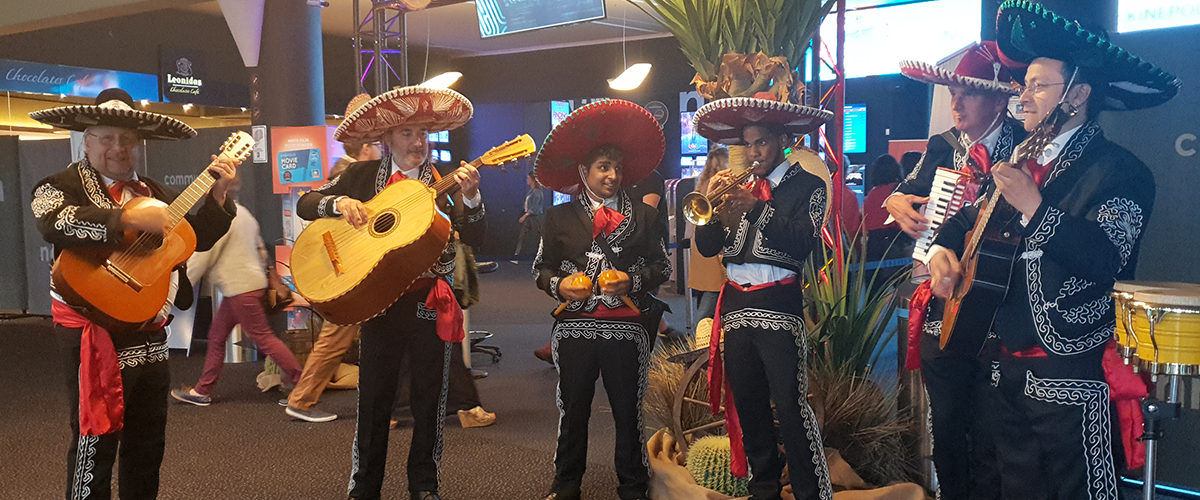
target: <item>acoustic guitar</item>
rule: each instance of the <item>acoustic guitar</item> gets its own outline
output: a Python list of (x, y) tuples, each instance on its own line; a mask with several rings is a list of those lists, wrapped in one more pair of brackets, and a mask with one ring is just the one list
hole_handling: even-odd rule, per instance
[[(999, 307), (1007, 294), (1015, 258), (1021, 245), (1020, 230), (1012, 225), (1022, 214), (1004, 200), (998, 189), (993, 188), (990, 195), (977, 204), (979, 212), (972, 230), (967, 233), (963, 255), (960, 259), (962, 277), (945, 303), (939, 344), (942, 349), (974, 355), (982, 348)], [(1048, 144), (1059, 135), (1062, 125), (1076, 114), (1075, 108), (1064, 102), (1044, 118), (1022, 143), (1015, 147), (1010, 159), (1011, 165), (1020, 165), (1039, 156)]]
[[(166, 208), (172, 224), (170, 230), (161, 235), (133, 230), (126, 231), (121, 245), (115, 249), (111, 246), (66, 248), (61, 252), (52, 269), (52, 280), (55, 290), (67, 304), (81, 311), (83, 315), (110, 332), (117, 333), (137, 330), (155, 318), (168, 299), (171, 272), (193, 254), (196, 244), (196, 233), (184, 217), (208, 192), (217, 179), (207, 168)], [(222, 146), (218, 155), (238, 162), (250, 156), (255, 140), (248, 134), (238, 130)], [(138, 196), (122, 206), (127, 211), (144, 205), (163, 204), (159, 200)]]
[[(364, 203), (368, 216), (366, 224), (357, 229), (342, 218), (326, 218), (313, 221), (298, 236), (293, 246), (290, 268), (297, 290), (326, 320), (339, 325), (350, 325), (367, 321), (391, 306), (416, 280), (436, 263), (449, 240), (452, 230), (449, 218), (436, 207), (436, 200), (455, 191), (459, 186), (452, 173), (429, 187), (417, 180), (403, 180), (392, 184)], [(497, 166), (534, 154), (536, 145), (527, 133), (494, 148), (469, 163), (474, 167)]]

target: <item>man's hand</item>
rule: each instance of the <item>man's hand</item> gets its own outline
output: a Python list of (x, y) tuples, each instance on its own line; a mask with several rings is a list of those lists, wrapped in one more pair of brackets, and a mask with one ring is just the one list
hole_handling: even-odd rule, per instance
[(155, 234), (165, 234), (173, 222), (165, 206), (146, 203), (125, 210), (122, 214), (120, 220), (125, 229), (132, 229)]
[(211, 192), (214, 198), (219, 204), (224, 205), (227, 191), (230, 184), (234, 179), (236, 175), (236, 168), (241, 162), (229, 158), (212, 155), (213, 163), (209, 166), (208, 171), (219, 177), (211, 188)]
[(896, 194), (888, 197), (885, 202), (887, 211), (898, 223), (902, 231), (915, 239), (919, 239), (922, 232), (928, 229), (928, 220), (913, 208), (913, 204), (927, 204), (930, 198), (906, 194)]
[(1033, 217), (1042, 201), (1042, 197), (1039, 188), (1028, 171), (1025, 167), (1017, 168), (1009, 162), (1003, 162), (992, 167), (991, 172), (998, 189), (1007, 202), (1023, 214), (1028, 220)]
[(632, 283), (628, 274), (618, 270), (610, 270), (605, 272), (602, 278), (607, 278), (606, 280), (602, 280), (600, 284), (600, 289), (602, 294), (612, 296), (627, 296), (631, 289)]
[(571, 301), (580, 301), (587, 300), (591, 295), (591, 287), (575, 286), (578, 276), (586, 276), (581, 272), (576, 272), (561, 280), (559, 284), (559, 295)]
[(523, 223), (527, 220), (526, 219), (531, 215), (527, 212), (520, 217), (519, 222), (519, 223)]
[(941, 250), (934, 254), (929, 263), (931, 279), (931, 291), (936, 297), (948, 298), (953, 292), (961, 277), (961, 267), (957, 257), (952, 250)]
[(480, 177), (477, 169), (464, 161), (461, 161), (461, 168), (453, 174), (460, 187), (464, 198), (469, 200), (475, 198), (479, 193), (478, 189)]
[(336, 205), (338, 210), (342, 215), (343, 219), (349, 223), (356, 229), (363, 227), (368, 221), (368, 214), (366, 209), (362, 202), (348, 197), (339, 200)]

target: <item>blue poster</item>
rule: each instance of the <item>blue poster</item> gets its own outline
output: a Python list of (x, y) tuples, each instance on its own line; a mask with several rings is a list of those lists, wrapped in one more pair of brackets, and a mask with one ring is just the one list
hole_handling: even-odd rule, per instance
[(316, 181), (323, 179), (320, 149), (314, 149), (287, 151), (281, 152), (277, 154), (281, 184), (296, 183), (304, 183)]
[(95, 97), (103, 90), (116, 87), (127, 91), (134, 100), (159, 101), (158, 80), (156, 75), (99, 69), (0, 59), (0, 90), (54, 94), (62, 94), (81, 97)]

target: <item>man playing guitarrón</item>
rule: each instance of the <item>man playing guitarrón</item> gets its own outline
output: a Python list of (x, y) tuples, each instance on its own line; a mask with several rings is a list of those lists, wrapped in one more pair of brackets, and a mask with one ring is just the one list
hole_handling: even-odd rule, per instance
[[(1024, 139), (1025, 132), (1019, 121), (1006, 117), (1009, 97), (1016, 94), (1009, 72), (1001, 64), (995, 42), (987, 41), (969, 48), (952, 72), (937, 66), (915, 61), (901, 61), (902, 74), (919, 81), (948, 86), (954, 127), (929, 139), (924, 153), (913, 171), (886, 200), (885, 206), (904, 231), (919, 241), (929, 222), (912, 207), (917, 203), (927, 203), (938, 167), (970, 172), (1009, 159), (1014, 145)], [(910, 306), (925, 318), (916, 338), (910, 338), (909, 359), (918, 362), (930, 403), (935, 462), (940, 497), (947, 500), (994, 498), (999, 492), (994, 447), (984, 413), (978, 409), (979, 393), (988, 381), (989, 356), (979, 356), (978, 352), (958, 352), (938, 348), (944, 303), (939, 299), (929, 300), (928, 285), (924, 285)], [(986, 165), (969, 164), (972, 150), (986, 161)], [(919, 317), (909, 321), (920, 322)]]
[[(407, 351), (411, 370), (411, 406), (414, 419), (412, 441), (407, 463), (408, 487), (412, 500), (437, 500), (449, 361), (453, 343), (462, 341), (461, 311), (450, 287), (455, 264), (455, 244), (451, 240), (434, 266), (384, 312), (363, 324), (361, 332), (359, 394), (356, 433), (352, 449), (352, 468), (349, 490), (350, 498), (380, 499), (384, 475), (390, 417), (397, 390), (400, 361)], [(334, 133), (337, 140), (383, 140), (390, 153), (382, 159), (354, 163), (333, 181), (303, 196), (296, 205), (301, 218), (342, 217), (357, 228), (365, 225), (368, 215), (362, 201), (369, 200), (391, 183), (413, 178), (431, 186), (440, 177), (429, 160), (428, 133), (459, 128), (472, 117), (472, 105), (465, 97), (451, 90), (415, 86), (396, 89), (375, 97), (347, 117)], [(485, 229), (484, 210), (478, 188), (479, 173), (465, 162), (453, 173), (461, 188), (448, 211), (453, 228), (466, 245), (481, 246)], [(458, 317), (457, 327), (439, 319)]]
[[(1116, 470), (1123, 461), (1115, 461), (1111, 436), (1110, 389), (1101, 360), (1107, 345), (1112, 344), (1114, 313), (1111, 293), (1114, 280), (1133, 279), (1142, 233), (1151, 214), (1155, 188), (1150, 170), (1129, 151), (1105, 139), (1095, 115), (1105, 109), (1142, 109), (1166, 102), (1178, 92), (1179, 83), (1172, 75), (1110, 43), (1104, 36), (1089, 31), (1033, 2), (1009, 0), (999, 7), (998, 46), (1008, 65), (1025, 73), (1021, 101), (1025, 114), (1025, 128), (1033, 133), (1043, 118), (1062, 107), (1069, 117), (1046, 148), (1032, 152), (1033, 160), (1020, 165), (1000, 163), (990, 170), (997, 190), (1016, 213), (988, 225), (1004, 238), (1020, 235), (1010, 275), (979, 277), (1009, 286), (990, 327), (1000, 354), (984, 399), (993, 421), (1004, 499), (1118, 498)], [(980, 211), (972, 207), (959, 212), (941, 227), (930, 263), (934, 295), (947, 297), (960, 281), (965, 238)]]
[[(111, 498), (112, 469), (120, 449), (119, 491), (121, 499), (150, 499), (157, 498), (160, 466), (164, 455), (169, 379), (165, 326), (167, 305), (156, 319), (133, 331), (105, 331), (71, 306), (52, 288), (52, 309), (55, 335), (63, 345), (71, 409), (71, 425), (74, 436), (68, 454), (67, 499)], [(45, 240), (54, 245), (56, 258), (63, 249), (92, 246), (116, 247), (123, 243), (127, 229), (162, 235), (172, 221), (164, 204), (143, 204), (125, 211), (120, 207), (137, 197), (151, 197), (167, 204), (179, 196), (154, 181), (136, 174), (145, 139), (171, 140), (193, 138), (197, 133), (184, 123), (166, 116), (137, 110), (128, 92), (114, 88), (100, 92), (95, 105), (59, 107), (30, 114), (34, 119), (59, 128), (84, 132), (84, 159), (37, 183), (30, 207)], [(219, 177), (197, 214), (186, 216), (196, 233), (196, 250), (208, 250), (228, 230), (237, 208), (224, 196), (237, 163), (215, 157), (207, 172)], [(190, 288), (185, 273), (178, 273), (181, 309), (190, 306)]]

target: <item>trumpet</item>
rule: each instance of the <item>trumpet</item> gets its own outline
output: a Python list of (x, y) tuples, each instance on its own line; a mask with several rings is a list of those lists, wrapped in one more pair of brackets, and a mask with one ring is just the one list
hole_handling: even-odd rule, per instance
[(721, 186), (706, 195), (698, 191), (694, 191), (686, 195), (682, 201), (682, 211), (685, 219), (692, 224), (699, 226), (707, 225), (724, 205), (724, 197), (730, 190), (747, 182), (751, 177), (754, 170), (760, 162), (755, 161), (751, 166), (731, 179), (729, 183)]

